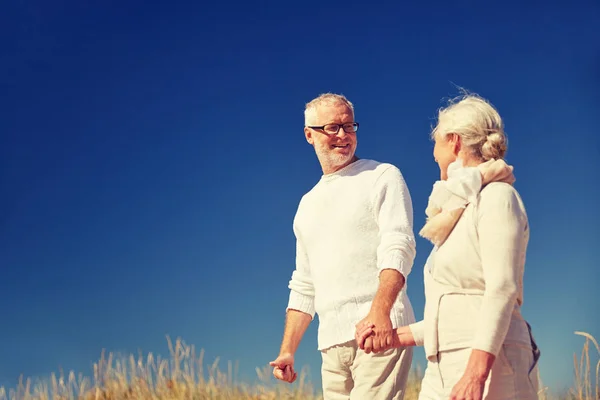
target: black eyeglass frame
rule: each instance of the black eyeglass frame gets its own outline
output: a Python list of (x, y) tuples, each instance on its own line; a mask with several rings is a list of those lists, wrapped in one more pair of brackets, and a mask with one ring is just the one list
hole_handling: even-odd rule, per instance
[[(313, 129), (317, 129), (322, 131), (327, 134), (334, 134), (338, 134), (341, 127), (346, 133), (348, 133), (352, 134), (357, 132), (360, 126), (358, 122), (352, 122), (350, 123), (338, 124), (334, 123), (326, 124), (322, 126), (307, 126), (308, 128)], [(337, 126), (337, 130), (333, 133), (334, 132), (327, 132), (324, 128), (327, 126)], [(349, 131), (344, 127), (346, 125), (352, 125), (354, 129)]]

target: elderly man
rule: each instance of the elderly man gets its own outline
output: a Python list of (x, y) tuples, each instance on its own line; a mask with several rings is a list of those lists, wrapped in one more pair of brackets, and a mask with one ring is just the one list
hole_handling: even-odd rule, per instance
[[(319, 315), (318, 346), (322, 356), (323, 395), (326, 400), (347, 399), (402, 399), (412, 360), (412, 348), (392, 348), (392, 336), (395, 328), (415, 322), (412, 307), (406, 293), (405, 281), (411, 269), (416, 252), (413, 230), (412, 202), (405, 182), (398, 168), (390, 164), (359, 158), (355, 155), (358, 124), (355, 120), (353, 104), (342, 95), (326, 93), (306, 104), (304, 133), (307, 141), (313, 146), (323, 171), (320, 180), (300, 201), (293, 225), (296, 241), (296, 266), (289, 283), (290, 290), (284, 332), (279, 355), (271, 364), (275, 378), (291, 383), (298, 377), (294, 367), (294, 354), (315, 313)], [(356, 325), (369, 320), (374, 326), (374, 334), (367, 339), (364, 352), (358, 347), (355, 338)]]

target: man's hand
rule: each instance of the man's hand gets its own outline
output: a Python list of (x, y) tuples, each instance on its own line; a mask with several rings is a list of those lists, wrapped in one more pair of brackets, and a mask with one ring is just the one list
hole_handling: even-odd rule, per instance
[(289, 383), (293, 383), (297, 377), (297, 373), (295, 372), (293, 367), (294, 363), (294, 358), (293, 354), (285, 353), (278, 356), (276, 360), (270, 362), (270, 366), (274, 367), (273, 371), (273, 375), (278, 379)]
[(373, 332), (371, 336), (367, 337), (364, 343), (358, 343), (359, 347), (367, 353), (373, 352), (377, 353), (388, 349), (392, 347), (395, 331), (394, 333), (390, 317), (390, 313), (399, 293), (405, 282), (404, 276), (396, 270), (392, 269), (383, 269), (379, 275), (379, 286), (373, 300), (369, 314), (361, 321), (356, 325), (356, 329), (360, 330), (366, 321), (373, 324)]
[(390, 315), (372, 311), (362, 320), (356, 326), (357, 335), (362, 332), (365, 326), (371, 326), (371, 332), (362, 343), (358, 341), (358, 346), (368, 354), (372, 352), (377, 353), (381, 352), (393, 347), (395, 331), (392, 326)]
[(291, 383), (296, 380), (297, 375), (293, 368), (294, 364), (294, 355), (299, 345), (303, 335), (310, 323), (312, 319), (311, 315), (294, 309), (289, 309), (286, 313), (286, 322), (284, 331), (284, 335), (277, 359), (269, 363), (273, 368), (273, 375), (280, 380)]

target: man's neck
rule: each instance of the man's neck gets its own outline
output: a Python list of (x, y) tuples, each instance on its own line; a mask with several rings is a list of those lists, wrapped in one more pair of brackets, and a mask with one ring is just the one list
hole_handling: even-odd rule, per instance
[(322, 167), (323, 173), (325, 175), (333, 174), (334, 173), (346, 167), (359, 160), (359, 157), (355, 156), (353, 156), (351, 160), (346, 163), (339, 166), (331, 167)]

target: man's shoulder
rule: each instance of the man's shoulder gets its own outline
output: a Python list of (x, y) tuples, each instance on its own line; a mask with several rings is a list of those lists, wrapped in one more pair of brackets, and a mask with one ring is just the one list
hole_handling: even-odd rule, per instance
[(374, 175), (379, 176), (389, 171), (393, 173), (400, 173), (400, 169), (395, 165), (389, 162), (385, 162), (371, 159), (363, 159), (364, 165), (364, 170), (372, 171)]
[[(372, 159), (366, 159), (362, 158), (357, 162), (361, 164), (354, 171), (346, 176), (341, 177), (345, 182), (345, 179), (352, 179), (347, 182), (358, 182), (353, 180), (358, 177), (358, 181), (368, 185), (383, 181), (392, 181), (403, 180), (402, 174), (397, 166), (389, 162), (385, 162)], [(312, 200), (317, 201), (320, 196), (327, 192), (322, 185), (320, 180), (301, 196), (299, 203), (299, 207)]]
[(377, 183), (389, 181), (403, 181), (404, 179), (399, 167), (392, 163), (373, 160), (365, 160), (370, 163), (371, 168), (370, 169), (372, 176), (373, 181)]

